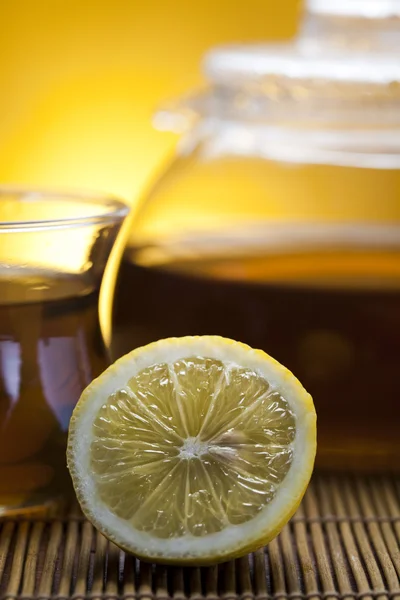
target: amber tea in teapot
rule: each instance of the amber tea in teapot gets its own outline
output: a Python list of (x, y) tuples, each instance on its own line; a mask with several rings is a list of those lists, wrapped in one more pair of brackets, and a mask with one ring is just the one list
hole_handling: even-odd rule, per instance
[[(400, 359), (400, 245), (377, 250), (374, 245), (356, 248), (343, 245), (302, 249), (274, 253), (264, 244), (269, 234), (258, 224), (246, 232), (241, 229), (239, 242), (232, 249), (232, 231), (226, 237), (224, 249), (222, 234), (214, 251), (206, 235), (174, 242), (169, 256), (168, 243), (159, 248), (129, 248), (120, 267), (114, 310), (113, 355), (120, 355), (135, 347), (163, 337), (213, 333), (237, 339), (265, 350), (291, 369), (313, 396), (317, 407), (319, 444), (317, 464), (324, 467), (353, 468), (367, 467), (371, 469), (382, 467), (395, 468), (400, 458), (398, 431), (400, 410), (396, 392)], [(151, 256), (158, 256), (153, 265)]]

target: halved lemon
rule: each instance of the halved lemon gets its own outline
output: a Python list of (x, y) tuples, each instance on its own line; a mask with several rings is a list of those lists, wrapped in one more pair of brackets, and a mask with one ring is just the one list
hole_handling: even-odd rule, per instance
[(86, 516), (104, 535), (122, 548), (146, 560), (165, 563), (205, 565), (233, 558), (254, 550), (271, 540), (294, 513), (300, 502), (311, 476), (316, 450), (316, 417), (311, 397), (289, 371), (265, 353), (238, 342), (214, 336), (165, 339), (135, 350), (113, 364), (82, 393), (70, 423), (67, 459), (77, 497)]

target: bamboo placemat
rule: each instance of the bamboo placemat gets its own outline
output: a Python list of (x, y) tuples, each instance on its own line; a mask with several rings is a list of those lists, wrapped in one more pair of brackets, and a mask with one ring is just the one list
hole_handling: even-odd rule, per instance
[(84, 600), (88, 599), (131, 600), (284, 600), (400, 600), (400, 479), (395, 477), (365, 478), (346, 478), (330, 476), (315, 477), (297, 514), (269, 546), (239, 560), (210, 568), (170, 568), (146, 564), (122, 552), (92, 528), (75, 507), (65, 519), (49, 519), (45, 521), (3, 521), (0, 525), (0, 599)]

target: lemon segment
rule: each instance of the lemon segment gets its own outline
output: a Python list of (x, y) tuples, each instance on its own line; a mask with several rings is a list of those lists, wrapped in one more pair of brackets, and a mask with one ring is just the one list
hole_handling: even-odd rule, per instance
[(257, 548), (276, 535), (297, 508), (311, 475), (315, 453), (315, 413), (311, 398), (292, 374), (266, 354), (239, 343), (214, 336), (202, 336), (163, 340), (132, 352), (115, 363), (84, 391), (71, 420), (68, 449), (68, 462), (78, 499), (86, 515), (106, 536), (123, 548), (143, 558), (160, 562), (207, 564), (227, 559)]

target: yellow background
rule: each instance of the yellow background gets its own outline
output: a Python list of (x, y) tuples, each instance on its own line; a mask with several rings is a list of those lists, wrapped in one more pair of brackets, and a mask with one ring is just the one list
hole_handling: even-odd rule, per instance
[(151, 124), (152, 110), (163, 100), (181, 93), (201, 83), (200, 64), (201, 56), (208, 47), (223, 42), (287, 38), (295, 33), (299, 9), (297, 0), (170, 0), (0, 0), (0, 182), (34, 185), (83, 187), (120, 194), (130, 201), (137, 199), (175, 143), (174, 135), (153, 131)]

